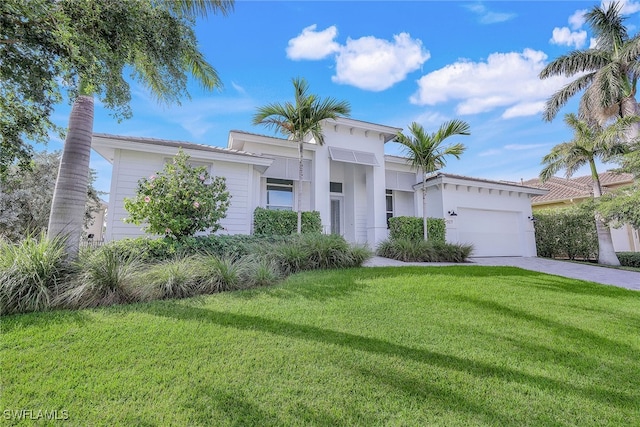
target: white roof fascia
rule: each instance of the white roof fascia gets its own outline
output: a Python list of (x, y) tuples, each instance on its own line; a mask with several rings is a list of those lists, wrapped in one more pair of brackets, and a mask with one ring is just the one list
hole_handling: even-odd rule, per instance
[(402, 128), (398, 128), (379, 124), (371, 123), (344, 117), (340, 117), (336, 119), (327, 119), (323, 124), (328, 127), (332, 126), (336, 127), (352, 128), (375, 132), (383, 135), (385, 143), (395, 138), (398, 132), (402, 131)]
[[(153, 144), (153, 142), (142, 142), (133, 140), (112, 138), (106, 135), (94, 135), (92, 141), (92, 148), (104, 157), (110, 162), (113, 160), (104, 155), (112, 150), (119, 149), (173, 156), (176, 154), (178, 147)], [(192, 157), (198, 159), (225, 161), (235, 163), (250, 164), (258, 166), (270, 166), (273, 161), (273, 159), (254, 154), (235, 152), (231, 152), (227, 153), (218, 151), (211, 151), (200, 149), (194, 144), (184, 143), (183, 150)], [(211, 147), (215, 149), (226, 150), (225, 148), (215, 147)], [(174, 143), (181, 143), (178, 141), (167, 141)]]
[[(230, 131), (229, 135), (228, 144), (228, 149), (235, 149), (236, 141), (249, 142), (267, 145), (277, 146), (290, 148), (293, 147), (297, 147), (297, 142), (287, 139), (255, 134), (242, 132), (243, 131)], [(313, 151), (317, 150), (317, 144), (305, 142), (304, 145), (304, 149)], [(243, 148), (244, 144), (242, 144)]]
[[(533, 195), (545, 195), (549, 190), (532, 187), (523, 186), (516, 183), (510, 183), (480, 179), (470, 177), (450, 176), (440, 173), (439, 173), (434, 177), (427, 178), (426, 186), (429, 187), (438, 186), (444, 184), (458, 185), (463, 186), (481, 188), (492, 190), (496, 190), (516, 192)], [(419, 190), (422, 186), (422, 182), (421, 182), (414, 185), (414, 190)]]

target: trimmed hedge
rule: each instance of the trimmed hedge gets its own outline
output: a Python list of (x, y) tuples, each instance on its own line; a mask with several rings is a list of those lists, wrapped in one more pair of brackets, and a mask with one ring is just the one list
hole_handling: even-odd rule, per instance
[(539, 211), (535, 212), (535, 233), (538, 256), (550, 258), (587, 259), (597, 259), (598, 253), (598, 242), (594, 216), (593, 212), (586, 209), (573, 207), (565, 209)]
[(616, 254), (622, 266), (640, 268), (640, 252), (617, 252)]
[(134, 257), (143, 261), (156, 262), (167, 260), (182, 255), (206, 254), (235, 259), (248, 255), (254, 251), (255, 247), (263, 246), (264, 244), (281, 243), (287, 240), (282, 236), (217, 235), (191, 237), (180, 240), (165, 238), (152, 239), (144, 237), (123, 239), (105, 244), (112, 247), (119, 253), (126, 257)]
[[(296, 233), (297, 229), (297, 212), (286, 210), (270, 210), (258, 207), (254, 212), (254, 234), (261, 236), (284, 236)], [(322, 233), (322, 228), (320, 214), (317, 210), (308, 212), (302, 212), (302, 233)]]
[(382, 242), (378, 245), (376, 253), (380, 256), (405, 262), (465, 262), (473, 250), (472, 245), (465, 245), (453, 244), (420, 240), (398, 239), (390, 239)]
[[(394, 240), (401, 239), (405, 239), (415, 241), (423, 240), (424, 233), (423, 230), (423, 218), (419, 217), (400, 216), (389, 218), (390, 235), (390, 239)], [(444, 243), (445, 241), (446, 227), (445, 220), (440, 218), (427, 218), (428, 241)]]

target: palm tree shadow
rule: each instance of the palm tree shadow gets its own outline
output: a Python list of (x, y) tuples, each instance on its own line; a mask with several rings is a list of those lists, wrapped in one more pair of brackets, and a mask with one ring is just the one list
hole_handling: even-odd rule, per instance
[(640, 392), (633, 395), (622, 392), (601, 389), (596, 385), (576, 386), (539, 375), (528, 374), (508, 367), (500, 366), (425, 349), (411, 347), (374, 338), (307, 325), (299, 324), (268, 318), (243, 314), (216, 311), (198, 307), (192, 307), (171, 302), (150, 305), (141, 305), (136, 308), (147, 314), (186, 321), (207, 322), (218, 326), (250, 331), (259, 331), (288, 338), (313, 342), (323, 345), (335, 345), (369, 353), (390, 356), (439, 367), (461, 371), (479, 377), (493, 377), (506, 381), (514, 381), (562, 393), (578, 394), (591, 399), (601, 400), (611, 404), (611, 398), (615, 396), (615, 401), (627, 405), (635, 405), (640, 399)]

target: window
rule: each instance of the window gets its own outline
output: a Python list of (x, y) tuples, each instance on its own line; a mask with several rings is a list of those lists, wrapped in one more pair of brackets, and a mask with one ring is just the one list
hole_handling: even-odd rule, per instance
[(342, 193), (342, 183), (336, 182), (330, 182), (330, 192), (333, 193)]
[(266, 208), (273, 210), (293, 210), (293, 180), (287, 180), (271, 178), (267, 178), (267, 193)]
[(386, 189), (386, 212), (387, 228), (389, 228), (389, 219), (393, 217), (393, 190)]

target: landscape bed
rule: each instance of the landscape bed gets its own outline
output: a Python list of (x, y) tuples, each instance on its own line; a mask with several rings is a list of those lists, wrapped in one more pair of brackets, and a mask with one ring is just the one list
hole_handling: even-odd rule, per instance
[(33, 426), (33, 417), (52, 415), (65, 418), (66, 425), (215, 425), (219, 426), (346, 425), (640, 425), (640, 293), (508, 267), (445, 266), (439, 267), (365, 268), (308, 272), (292, 275), (279, 286), (184, 299), (75, 311), (54, 311), (2, 317), (1, 373), (3, 422)]

